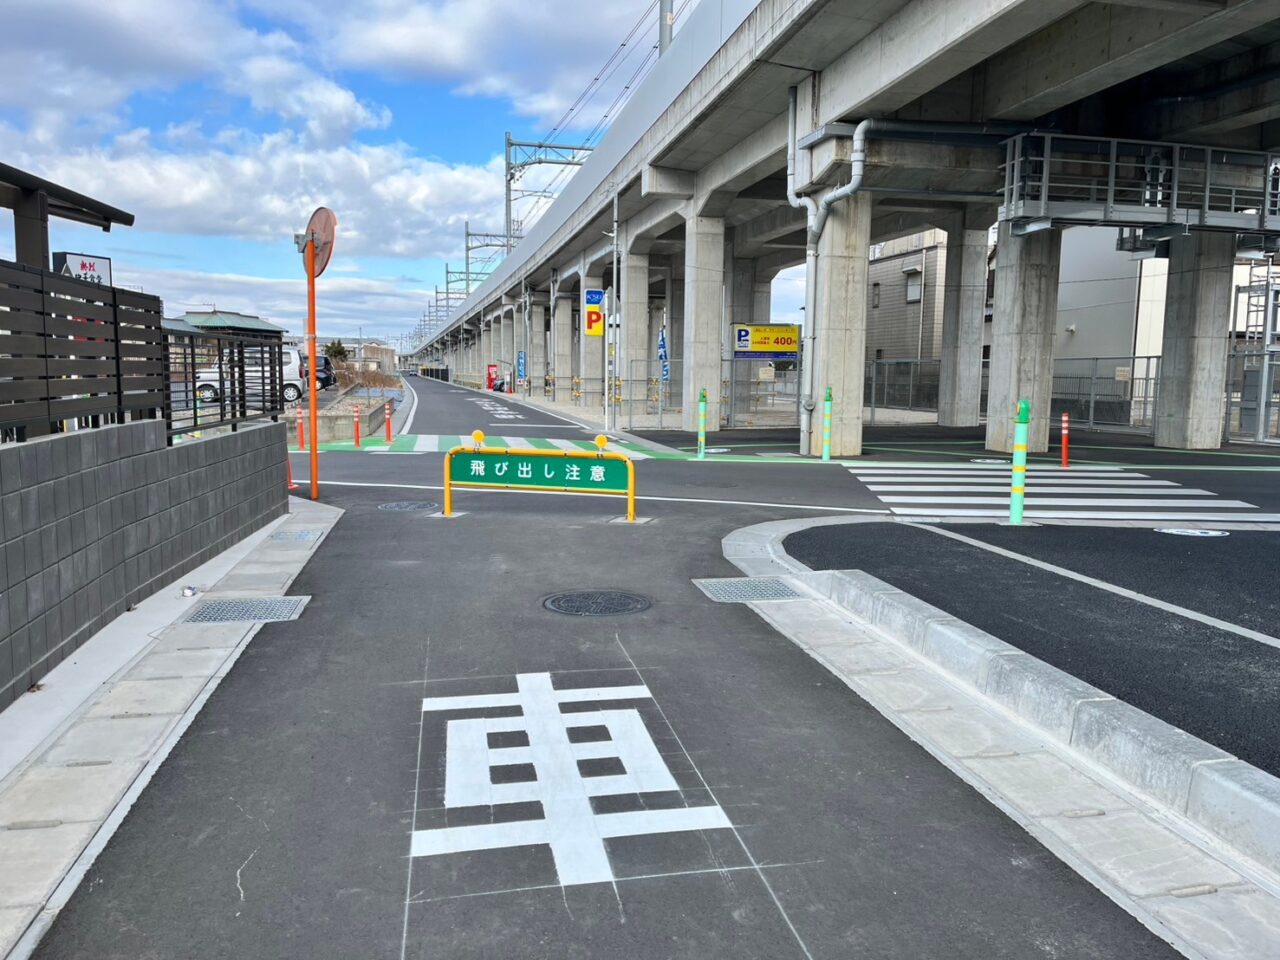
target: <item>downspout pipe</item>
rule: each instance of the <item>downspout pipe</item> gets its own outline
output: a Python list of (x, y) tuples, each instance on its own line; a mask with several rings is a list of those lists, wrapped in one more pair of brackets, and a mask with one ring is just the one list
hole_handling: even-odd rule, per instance
[(809, 455), (811, 419), (816, 405), (813, 396), (814, 371), (816, 356), (816, 308), (817, 241), (821, 231), (814, 232), (819, 205), (810, 197), (797, 195), (795, 191), (795, 176), (797, 109), (798, 88), (791, 85), (789, 92), (788, 134), (787, 147), (787, 194), (790, 205), (795, 208), (804, 208), (806, 212), (806, 268), (804, 306), (805, 311), (801, 361), (800, 450), (803, 455)]
[[(796, 195), (795, 186), (796, 137), (798, 88), (792, 85), (789, 89), (787, 160), (787, 196), (792, 207), (805, 209), (807, 214), (805, 309), (802, 362), (801, 435), (800, 452), (808, 456), (812, 415), (816, 406), (814, 380), (818, 357), (817, 332), (821, 321), (816, 303), (816, 281), (818, 245), (834, 205), (862, 190), (866, 163), (866, 142), (870, 137), (898, 134), (921, 135), (943, 142), (949, 137), (998, 136), (1006, 137), (1027, 129), (989, 125), (936, 124), (866, 118), (852, 129), (850, 180), (816, 201), (812, 197)], [(948, 194), (939, 191), (939, 198), (946, 198)]]

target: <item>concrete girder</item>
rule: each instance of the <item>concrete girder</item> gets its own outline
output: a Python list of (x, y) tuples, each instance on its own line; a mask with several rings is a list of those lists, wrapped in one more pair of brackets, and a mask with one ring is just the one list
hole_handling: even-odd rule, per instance
[(1159, 99), (1143, 110), (1142, 118), (1149, 123), (1147, 130), (1150, 135), (1178, 139), (1200, 139), (1280, 119), (1280, 42), (1239, 55), (1201, 72), (1202, 81), (1196, 90)]
[(881, 116), (898, 110), (949, 80), (1086, 4), (1087, 0), (913, 0), (823, 70), (819, 78), (818, 109), (813, 113), (813, 127), (851, 117)]
[(803, 247), (803, 231), (806, 225), (806, 216), (804, 210), (788, 206), (772, 210), (749, 221), (733, 227), (733, 241), (734, 257), (741, 258), (755, 256), (761, 252), (759, 248), (780, 238), (801, 231), (801, 243)]
[(646, 254), (650, 253), (657, 239), (671, 230), (684, 224), (688, 210), (688, 200), (677, 198), (667, 198), (651, 205), (625, 221), (624, 226), (627, 250), (633, 253)]
[(695, 186), (695, 174), (691, 171), (682, 170), (647, 164), (641, 171), (641, 197), (687, 199), (693, 195)]
[(1096, 3), (1079, 10), (992, 57), (985, 67), (983, 119), (1026, 120), (1033, 119), (1228, 39), (1276, 18), (1275, 0), (1240, 0), (1228, 6), (1217, 5), (1212, 13), (1189, 13)]

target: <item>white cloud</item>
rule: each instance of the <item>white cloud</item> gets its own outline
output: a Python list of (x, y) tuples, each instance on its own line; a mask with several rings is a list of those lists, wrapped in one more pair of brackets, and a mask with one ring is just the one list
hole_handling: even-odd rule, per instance
[[(170, 270), (120, 269), (115, 282), (140, 286), (164, 299), (167, 316), (178, 316), (187, 310), (225, 309), (257, 315), (286, 327), (295, 335), (305, 332), (306, 289), (303, 279), (271, 279), (238, 274)], [(324, 336), (355, 336), (362, 327), (366, 336), (390, 336), (402, 333), (427, 306), (427, 294), (392, 278), (365, 279), (335, 276), (329, 270), (317, 283), (317, 330)]]
[(130, 131), (105, 146), (86, 146), (60, 151), (29, 143), (20, 131), (0, 125), (0, 150), (9, 162), (136, 214), (136, 230), (230, 237), (249, 241), (288, 242), (316, 206), (328, 205), (339, 215), (341, 249), (352, 254), (420, 258), (460, 258), (463, 220), (470, 219), (475, 228), (499, 229), (494, 217), (503, 204), (502, 159), (496, 158), (486, 165), (456, 165), (420, 158), (403, 144), (369, 145), (355, 143), (322, 150), (293, 132), (241, 138), (233, 151), (205, 141), (199, 149), (179, 153), (158, 148), (144, 130)]
[[(601, 3), (597, 0), (561, 0), (555, 4), (520, 0), (381, 0), (371, 6), (335, 2), (323, 17), (310, 25), (337, 63), (404, 77), (428, 78), (456, 83), (460, 93), (509, 99), (518, 113), (554, 124), (593, 78), (650, 4)], [(657, 12), (654, 6), (592, 101), (579, 108), (569, 125), (581, 129), (593, 126), (657, 40)]]
[(226, 5), (206, 0), (11, 0), (5, 4), (5, 30), (0, 33), (0, 106), (30, 112), (32, 134), (46, 142), (67, 141), (87, 117), (97, 121), (77, 139), (91, 140), (115, 120), (131, 95), (144, 91), (170, 91), (185, 83), (200, 82), (229, 95), (246, 99), (256, 109), (297, 125), (316, 143), (342, 142), (358, 129), (384, 127), (391, 121), (387, 108), (360, 102), (353, 93), (305, 64), (303, 47), (281, 31), (259, 32), (240, 23)]

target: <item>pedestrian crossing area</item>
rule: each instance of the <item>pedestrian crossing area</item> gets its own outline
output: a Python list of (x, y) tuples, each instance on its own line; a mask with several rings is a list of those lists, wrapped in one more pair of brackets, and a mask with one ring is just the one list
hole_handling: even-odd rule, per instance
[[(486, 446), (492, 447), (595, 452), (597, 448), (593, 439), (535, 438), (490, 435), (486, 433), (484, 442)], [(418, 434), (401, 437), (387, 450), (369, 452), (395, 453), (444, 453), (457, 446), (472, 446), (471, 436)], [(626, 441), (611, 440), (605, 450), (624, 454), (634, 460), (648, 459), (649, 455), (642, 446)]]
[[(1032, 463), (1028, 466), (1024, 517), (1032, 519), (1216, 522), (1229, 521), (1278, 522), (1280, 514), (1264, 514), (1252, 503), (1218, 496), (1209, 490), (1186, 487), (1174, 481), (1125, 467), (1084, 465), (1067, 468)], [(849, 471), (895, 515), (914, 517), (1004, 518), (1009, 515), (1010, 464), (904, 462), (850, 467)]]

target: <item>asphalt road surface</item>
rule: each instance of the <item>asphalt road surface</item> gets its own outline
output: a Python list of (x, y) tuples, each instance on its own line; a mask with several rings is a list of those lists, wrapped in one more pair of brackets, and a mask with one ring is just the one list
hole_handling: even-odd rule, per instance
[[(619, 525), (616, 499), (477, 492), (461, 496), (456, 520), (378, 508), (387, 501), (439, 501), (439, 492), (405, 487), (324, 487), (324, 499), (348, 510), (292, 588), (313, 598), (298, 621), (266, 625), (223, 681), (98, 859), (38, 950), (38, 958), (369, 958), (973, 958), (1170, 958), (1176, 954), (745, 607), (711, 603), (690, 579), (738, 573), (720, 554), (720, 538), (741, 526), (796, 515), (794, 509), (727, 502), (784, 492), (850, 504), (870, 497), (841, 469), (756, 464), (752, 470), (644, 460), (641, 484), (674, 497), (645, 503), (646, 525)], [(626, 615), (583, 617), (552, 613), (542, 602), (561, 591), (606, 589), (637, 593), (649, 607)], [(324, 468), (438, 473), (439, 456), (324, 455)], [(415, 430), (459, 433), (471, 399), (446, 391), (418, 409)]]
[[(924, 529), (897, 522), (819, 526), (788, 536), (784, 546), (792, 556), (814, 569), (856, 569), (865, 571), (1125, 701), (1270, 772), (1280, 775), (1280, 648), (1186, 616), (1182, 616)], [(1236, 532), (1225, 538), (1191, 538), (1126, 528), (1046, 527), (1028, 529), (968, 524), (951, 528), (957, 532), (1121, 586), (1242, 626), (1275, 635), (1280, 621), (1280, 601), (1269, 578), (1240, 576), (1243, 571), (1265, 568), (1277, 549), (1277, 533)]]

